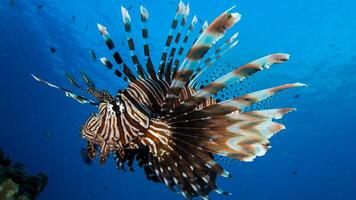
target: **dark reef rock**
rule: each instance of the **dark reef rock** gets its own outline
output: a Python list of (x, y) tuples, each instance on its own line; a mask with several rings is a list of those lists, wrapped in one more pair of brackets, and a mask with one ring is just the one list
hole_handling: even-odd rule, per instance
[(42, 173), (37, 174), (36, 176), (28, 175), (25, 170), (25, 166), (21, 163), (13, 163), (10, 158), (6, 156), (0, 148), (0, 200), (28, 200), (35, 199), (38, 194), (43, 191), (48, 182), (48, 178), (46, 174)]

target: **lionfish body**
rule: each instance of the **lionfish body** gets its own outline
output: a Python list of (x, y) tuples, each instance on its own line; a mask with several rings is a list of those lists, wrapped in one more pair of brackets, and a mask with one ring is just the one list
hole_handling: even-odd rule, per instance
[[(196, 79), (222, 55), (237, 44), (237, 34), (233, 35), (219, 47), (217, 43), (225, 34), (240, 18), (239, 13), (230, 13), (230, 9), (219, 16), (209, 26), (205, 22), (200, 31), (200, 35), (194, 42), (184, 59), (181, 59), (190, 35), (194, 31), (197, 21), (195, 15), (188, 26), (189, 5), (180, 2), (171, 26), (158, 68), (157, 74), (152, 62), (147, 41), (148, 35), (146, 24), (149, 15), (147, 10), (141, 5), (141, 16), (145, 61), (143, 66), (136, 55), (134, 42), (131, 36), (131, 19), (127, 10), (122, 7), (122, 15), (132, 61), (137, 72), (137, 77), (131, 70), (121, 57), (105, 26), (98, 24), (99, 30), (113, 56), (114, 60), (118, 67), (114, 68), (113, 62), (104, 57), (99, 60), (109, 69), (113, 69), (116, 75), (129, 83), (128, 87), (114, 96), (104, 91), (96, 89), (94, 82), (82, 72), (82, 76), (87, 88), (82, 87), (69, 73), (66, 77), (72, 85), (94, 96), (96, 100), (77, 95), (70, 91), (33, 76), (37, 80), (47, 85), (64, 91), (67, 96), (76, 100), (81, 103), (87, 103), (98, 107), (98, 113), (91, 115), (81, 129), (81, 135), (88, 141), (87, 152), (89, 158), (94, 159), (98, 156), (101, 164), (105, 162), (109, 154), (114, 154), (118, 168), (123, 169), (127, 167), (131, 170), (135, 159), (144, 169), (148, 179), (153, 181), (162, 183), (174, 191), (179, 191), (186, 198), (200, 197), (207, 200), (209, 192), (213, 191), (223, 194), (230, 194), (217, 187), (216, 182), (217, 176), (231, 177), (230, 173), (223, 169), (214, 159), (214, 154), (244, 161), (252, 161), (255, 157), (264, 155), (270, 146), (269, 138), (284, 128), (281, 124), (272, 121), (295, 109), (288, 108), (264, 110), (246, 111), (247, 108), (270, 97), (281, 90), (306, 85), (298, 83), (282, 85), (248, 94), (220, 102), (215, 101), (213, 96), (225, 88), (275, 64), (287, 61), (289, 57), (287, 54), (274, 54), (264, 57), (242, 66), (201, 88), (196, 89)], [(212, 46), (216, 46), (215, 51), (208, 56), (206, 54)]]

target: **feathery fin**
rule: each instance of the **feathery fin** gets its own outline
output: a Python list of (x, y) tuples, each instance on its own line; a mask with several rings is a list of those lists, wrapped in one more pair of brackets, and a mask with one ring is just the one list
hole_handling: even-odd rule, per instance
[(181, 1), (180, 1), (175, 15), (172, 21), (172, 22), (166, 41), (165, 46), (162, 53), (158, 71), (158, 77), (162, 77), (162, 76), (164, 73), (164, 68), (165, 68), (168, 51), (173, 39), (173, 34), (178, 25), (178, 18), (184, 14), (186, 9), (186, 5)]
[(133, 63), (136, 67), (138, 73), (141, 78), (145, 78), (146, 76), (146, 74), (141, 65), (135, 51), (135, 46), (134, 41), (131, 35), (131, 28), (132, 30), (131, 23), (131, 18), (126, 8), (122, 6), (121, 5), (121, 10), (124, 26), (127, 37), (127, 41), (129, 48), (131, 56), (132, 61)]
[(189, 26), (188, 30), (185, 35), (181, 45), (180, 46), (177, 54), (177, 58), (175, 60), (173, 64), (174, 66), (172, 76), (171, 78), (172, 80), (175, 75), (177, 70), (178, 70), (178, 66), (181, 60), (181, 57), (184, 51), (184, 48), (188, 41), (189, 41), (189, 37), (191, 33), (192, 32), (194, 31), (196, 24), (198, 20), (198, 19), (195, 14)]
[(153, 80), (157, 79), (155, 70), (150, 56), (149, 43), (148, 45), (147, 40), (149, 35), (148, 30), (146, 26), (146, 24), (149, 18), (149, 13), (147, 9), (143, 6), (141, 4), (140, 9), (141, 21), (142, 39), (143, 37), (144, 52), (146, 63), (146, 68), (148, 73)]
[[(133, 76), (131, 71), (124, 62), (121, 56), (118, 52), (114, 50), (115, 48), (115, 46), (112, 39), (110, 37), (106, 27), (98, 23), (97, 26), (101, 35), (102, 35), (106, 43), (109, 50), (115, 53), (112, 55), (115, 61), (119, 66), (123, 68), (124, 73), (128, 79), (132, 82), (132, 81), (136, 80), (135, 76)], [(103, 58), (100, 58), (100, 62), (109, 69), (111, 70), (113, 68), (113, 64), (105, 57), (101, 57)], [(120, 69), (115, 69), (114, 74), (121, 78), (122, 76)], [(122, 79), (125, 81), (127, 81), (126, 77)]]
[(235, 41), (238, 35), (238, 32), (231, 37), (223, 44), (215, 50), (215, 52), (206, 59), (203, 63), (202, 67), (198, 67), (196, 71), (192, 76), (192, 79), (189, 84), (190, 87), (194, 87), (195, 88), (194, 86), (196, 82), (196, 78), (197, 78), (208, 68), (215, 62), (223, 55), (229, 50), (236, 46), (238, 42), (239, 41)]
[(199, 37), (184, 60), (179, 69), (170, 86), (170, 90), (166, 96), (166, 100), (163, 106), (162, 111), (166, 111), (171, 109), (173, 103), (179, 93), (189, 80), (189, 79), (196, 69), (201, 60), (211, 47), (220, 39), (224, 36), (227, 30), (231, 28), (234, 24), (240, 20), (240, 14), (236, 13), (229, 13), (229, 11), (235, 7), (233, 7), (225, 12), (215, 19)]
[(46, 85), (50, 87), (55, 88), (64, 92), (66, 96), (73, 99), (82, 104), (89, 104), (97, 106), (98, 104), (98, 103), (94, 101), (79, 95), (75, 94), (69, 90), (66, 89), (55, 85), (39, 78), (32, 74), (30, 75), (37, 81)]
[(192, 109), (201, 103), (207, 98), (212, 96), (216, 94), (227, 86), (233, 84), (237, 81), (241, 81), (250, 76), (251, 76), (257, 72), (263, 70), (264, 68), (268, 69), (272, 64), (279, 64), (288, 60), (290, 55), (286, 54), (272, 54), (259, 59), (249, 63), (229, 73), (228, 73), (214, 81), (194, 94), (191, 98), (187, 100), (177, 108), (175, 113), (180, 113)]

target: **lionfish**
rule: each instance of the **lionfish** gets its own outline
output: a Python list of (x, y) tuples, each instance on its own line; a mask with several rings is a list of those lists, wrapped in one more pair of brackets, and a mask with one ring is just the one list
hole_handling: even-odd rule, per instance
[[(123, 60), (105, 26), (97, 24), (99, 31), (112, 55), (114, 63), (105, 57), (100, 58), (101, 63), (109, 69), (113, 69), (115, 75), (128, 83), (128, 87), (118, 92), (115, 96), (104, 90), (96, 89), (94, 82), (85, 74), (80, 74), (86, 87), (79, 84), (71, 73), (65, 76), (73, 86), (93, 96), (95, 100), (78, 95), (67, 89), (57, 86), (32, 75), (38, 81), (62, 91), (69, 97), (83, 104), (89, 104), (98, 107), (98, 113), (92, 114), (81, 128), (81, 136), (87, 141), (86, 154), (92, 160), (98, 156), (101, 165), (105, 162), (109, 155), (113, 153), (118, 169), (133, 169), (133, 162), (136, 161), (144, 170), (148, 180), (165, 184), (171, 191), (180, 192), (187, 200), (196, 197), (207, 199), (210, 192), (214, 191), (220, 194), (230, 195), (216, 185), (217, 176), (232, 177), (217, 161), (216, 156), (222, 156), (247, 162), (251, 161), (257, 156), (263, 156), (270, 147), (269, 138), (284, 128), (282, 124), (273, 121), (294, 110), (293, 108), (268, 109), (264, 110), (246, 110), (251, 106), (266, 99), (283, 90), (307, 85), (299, 83), (287, 84), (247, 94), (219, 102), (213, 96), (231, 84), (237, 83), (274, 64), (283, 63), (289, 59), (289, 55), (280, 53), (268, 55), (233, 70), (205, 86), (197, 88), (197, 78), (225, 53), (237, 44), (237, 32), (219, 46), (217, 42), (240, 20), (240, 14), (232, 11), (233, 7), (219, 15), (210, 25), (205, 21), (198, 36), (192, 43), (191, 47), (187, 52), (185, 49), (198, 21), (195, 15), (188, 24), (189, 6), (180, 1), (171, 26), (156, 72), (149, 51), (147, 22), (149, 18), (149, 11), (141, 5), (140, 12), (144, 54), (144, 68), (136, 54), (132, 31), (131, 18), (127, 9), (121, 6), (123, 21), (132, 62), (135, 67), (136, 73)], [(187, 56), (182, 56), (185, 51)]]

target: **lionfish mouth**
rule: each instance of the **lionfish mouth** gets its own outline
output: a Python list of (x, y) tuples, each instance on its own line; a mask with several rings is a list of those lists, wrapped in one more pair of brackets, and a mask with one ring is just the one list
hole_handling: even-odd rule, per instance
[[(76, 88), (93, 96), (95, 100), (78, 95), (67, 89), (55, 85), (32, 75), (38, 81), (64, 92), (66, 96), (84, 104), (89, 104), (99, 108), (98, 113), (90, 116), (82, 128), (81, 135), (87, 142), (86, 152), (89, 159), (94, 159), (98, 156), (102, 165), (109, 155), (113, 154), (119, 169), (133, 169), (133, 161), (137, 161), (139, 166), (143, 168), (148, 179), (165, 185), (173, 191), (179, 191), (187, 200), (197, 196), (207, 200), (210, 192), (214, 191), (220, 194), (229, 195), (216, 185), (217, 176), (231, 177), (231, 174), (221, 167), (215, 156), (222, 156), (248, 162), (259, 156), (264, 155), (270, 146), (269, 138), (285, 128), (283, 125), (273, 121), (296, 109), (288, 108), (253, 110), (252, 106), (264, 101), (283, 90), (307, 85), (299, 83), (286, 84), (230, 98), (220, 103), (214, 96), (223, 93), (228, 86), (238, 83), (264, 69), (268, 69), (274, 64), (282, 63), (290, 59), (288, 54), (271, 54), (239, 67), (204, 86), (198, 83), (199, 78), (224, 54), (237, 44), (237, 33), (232, 35), (225, 41), (219, 42), (240, 19), (240, 14), (232, 11), (234, 7), (224, 12), (209, 25), (206, 21), (197, 32), (196, 26), (199, 19), (194, 15), (188, 24), (190, 6), (180, 2), (172, 22), (159, 64), (155, 66), (152, 61), (148, 41), (148, 31), (146, 27), (149, 17), (148, 9), (140, 7), (144, 56), (143, 63), (136, 53), (136, 47), (132, 37), (131, 18), (126, 8), (121, 7), (122, 17), (126, 34), (132, 65), (128, 66), (119, 52), (123, 47), (117, 47), (111, 38), (106, 27), (98, 24), (99, 31), (112, 55), (112, 58), (101, 57), (99, 61), (122, 81), (128, 84), (127, 88), (122, 89), (114, 97), (105, 91), (96, 89), (94, 82), (85, 74), (80, 74), (86, 86), (81, 86), (70, 73), (65, 75), (68, 81)], [(96, 54), (91, 49), (90, 53), (96, 60)], [(199, 32), (197, 37), (193, 37), (195, 33)]]

